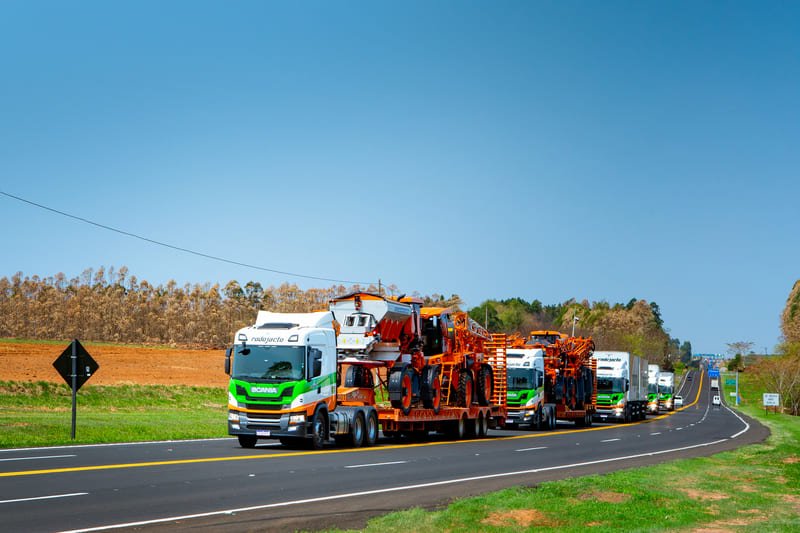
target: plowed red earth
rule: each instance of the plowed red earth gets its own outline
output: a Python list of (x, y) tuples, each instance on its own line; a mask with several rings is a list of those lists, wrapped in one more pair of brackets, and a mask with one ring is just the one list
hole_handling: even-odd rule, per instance
[[(85, 348), (98, 363), (100, 368), (87, 384), (92, 385), (139, 384), (178, 384), (211, 387), (225, 387), (228, 379), (224, 372), (224, 350), (195, 350), (152, 348), (136, 348), (120, 346), (96, 346), (84, 344)], [(62, 383), (62, 379), (52, 364), (67, 346), (66, 341), (63, 346), (55, 345), (16, 343), (0, 343), (0, 380), (29, 382), (42, 381)]]

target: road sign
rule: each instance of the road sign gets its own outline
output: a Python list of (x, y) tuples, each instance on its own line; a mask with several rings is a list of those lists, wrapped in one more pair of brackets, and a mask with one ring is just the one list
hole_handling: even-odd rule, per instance
[(736, 384), (736, 380), (735, 379), (727, 378), (725, 382), (726, 385), (734, 385)]
[(777, 407), (780, 405), (780, 395), (776, 393), (763, 393), (763, 398), (762, 402), (764, 407), (772, 406)]
[(86, 381), (97, 371), (99, 367), (98, 363), (94, 360), (76, 338), (62, 353), (53, 363), (54, 367), (62, 377), (69, 387), (73, 387), (73, 367), (72, 363), (73, 353), (76, 357), (74, 370), (75, 376), (75, 391), (79, 390)]
[(734, 399), (737, 395), (738, 394), (734, 391), (730, 392), (729, 395), (730, 397), (734, 397)]
[(99, 365), (89, 354), (76, 338), (70, 344), (53, 363), (54, 368), (55, 368), (72, 390), (72, 415), (71, 438), (75, 440), (77, 394), (78, 389), (99, 369)]
[(712, 369), (708, 371), (709, 378), (719, 378), (720, 376), (720, 371), (717, 369)]

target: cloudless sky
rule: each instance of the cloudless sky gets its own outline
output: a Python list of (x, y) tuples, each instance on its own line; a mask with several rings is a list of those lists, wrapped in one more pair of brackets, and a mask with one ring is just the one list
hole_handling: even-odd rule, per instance
[[(672, 336), (691, 341), (695, 352), (725, 352), (728, 341), (753, 341), (755, 350), (772, 349), (779, 339), (779, 317), (800, 268), (800, 4), (793, 2), (444, 2), (6, 2), (0, 7), (0, 190), (148, 238), (246, 263), (320, 277), (396, 284), (404, 292), (459, 294), (470, 308), (489, 298), (520, 297), (552, 304), (572, 298), (626, 303), (632, 296), (657, 302)], [(293, 281), (305, 288), (331, 285), (211, 261), (138, 241), (0, 196), (0, 275), (78, 276), (86, 267), (128, 266), (131, 274), (154, 283), (258, 281), (267, 286)]]

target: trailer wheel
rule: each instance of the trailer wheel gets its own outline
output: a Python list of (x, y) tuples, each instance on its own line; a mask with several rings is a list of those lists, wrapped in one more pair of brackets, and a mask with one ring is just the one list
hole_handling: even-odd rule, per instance
[(431, 365), (423, 368), (422, 373), (422, 378), (421, 395), (424, 408), (433, 409), (434, 414), (438, 414), (441, 407), (441, 388), (440, 365)]
[(467, 433), (467, 417), (465, 412), (458, 420), (452, 421), (448, 423), (447, 432), (448, 436), (455, 439), (460, 440), (464, 439)]
[(480, 414), (478, 419), (479, 423), (478, 432), (478, 438), (484, 438), (488, 435), (489, 425), (489, 421), (490, 415), (488, 411), (487, 412)]
[(365, 420), (363, 412), (360, 411), (356, 413), (352, 423), (348, 437), (349, 443), (352, 447), (357, 448), (361, 447), (364, 442), (365, 424)]
[(586, 414), (586, 422), (585, 426), (587, 427), (591, 427), (593, 424), (593, 417), (592, 413), (588, 412)]
[(250, 435), (237, 435), (238, 442), (242, 448), (254, 448), (258, 440), (256, 436)]
[(472, 404), (473, 384), (472, 373), (467, 369), (463, 369), (460, 373), (457, 394), (457, 402), (460, 407), (468, 407)]
[(493, 389), (494, 383), (492, 367), (485, 363), (481, 365), (477, 375), (477, 395), (478, 403), (483, 406), (488, 406), (493, 395)]
[(378, 419), (377, 414), (374, 410), (370, 410), (367, 415), (366, 419), (365, 438), (364, 444), (367, 446), (373, 446), (376, 444), (378, 437)]

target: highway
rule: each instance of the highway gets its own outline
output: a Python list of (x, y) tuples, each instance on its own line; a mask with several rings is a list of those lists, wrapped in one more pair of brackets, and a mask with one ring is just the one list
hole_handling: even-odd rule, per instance
[(356, 449), (330, 447), (320, 451), (290, 450), (266, 440), (255, 449), (243, 449), (232, 439), (0, 450), (0, 514), (4, 531), (90, 531), (120, 528), (154, 531), (182, 529), (255, 531), (361, 527), (369, 517), (412, 506), (435, 507), (451, 499), (517, 485), (532, 485), (543, 481), (657, 463), (678, 458), (707, 455), (763, 440), (769, 434), (763, 426), (725, 407), (712, 407), (707, 375), (695, 370), (693, 379), (682, 384), (683, 409), (631, 424), (600, 424), (580, 429), (564, 422), (553, 432), (494, 430), (483, 440), (448, 441), (434, 436), (429, 443), (399, 443), (383, 438), (377, 447)]

